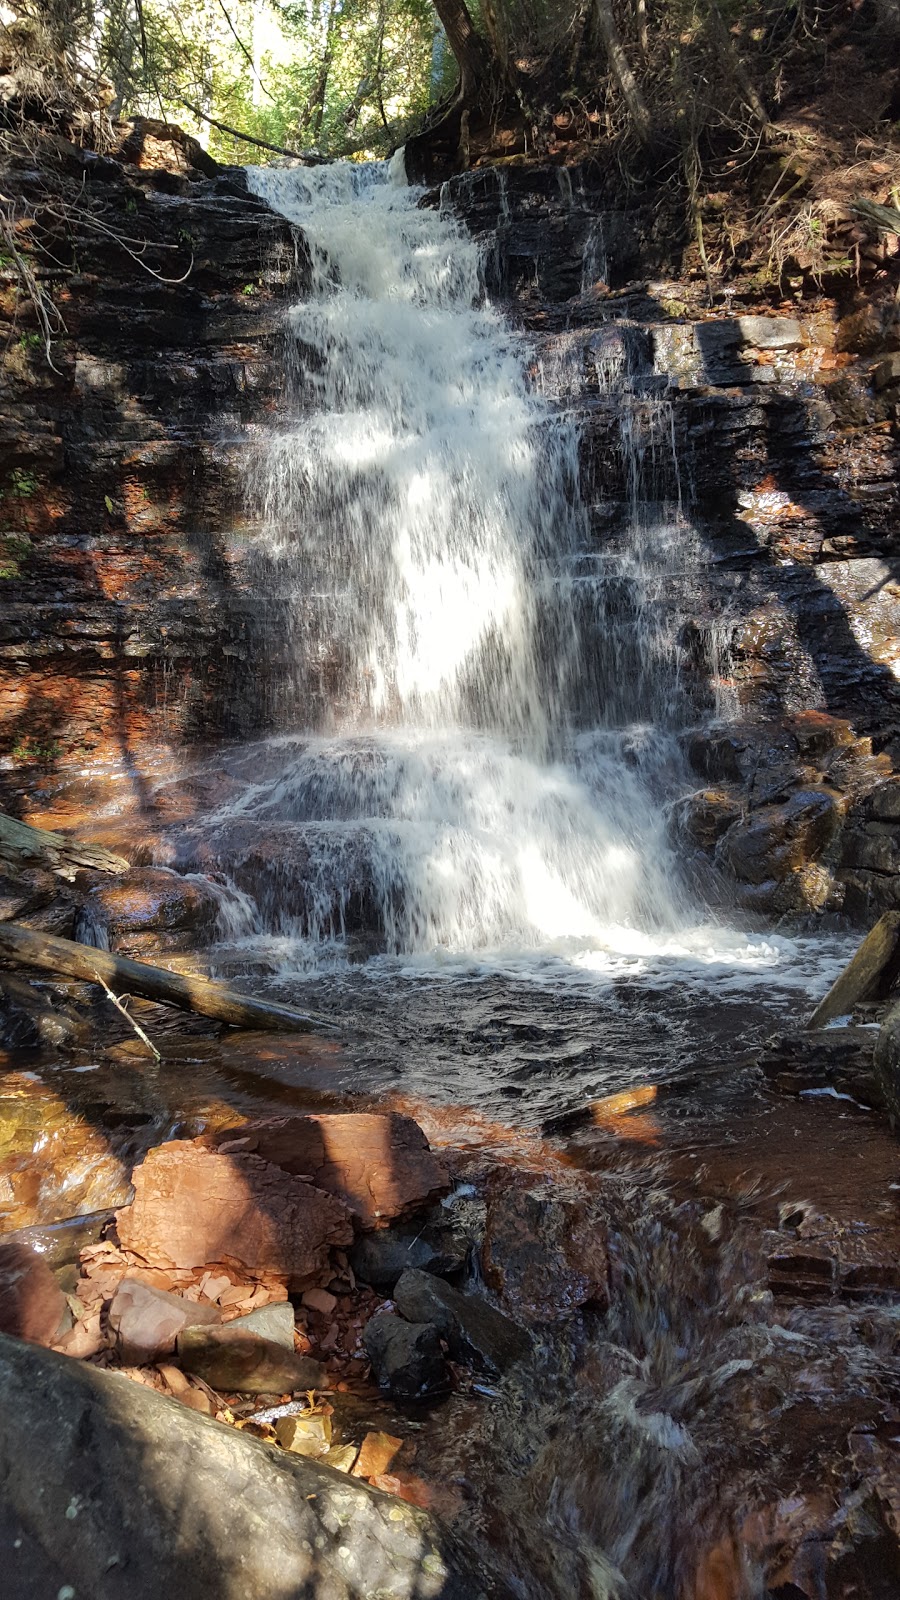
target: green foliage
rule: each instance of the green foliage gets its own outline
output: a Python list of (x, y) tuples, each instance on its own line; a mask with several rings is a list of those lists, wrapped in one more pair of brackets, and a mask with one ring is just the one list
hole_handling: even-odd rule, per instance
[(7, 484), (4, 494), (4, 498), (24, 499), (29, 498), (37, 491), (37, 479), (34, 474), (17, 467), (12, 469), (8, 475)]
[(251, 147), (208, 124), (188, 107), (272, 144), (293, 149), (315, 147), (327, 154), (378, 154), (397, 143), (454, 74), (452, 58), (435, 74), (432, 60), (437, 18), (429, 0), (200, 0), (142, 0), (143, 34), (135, 0), (114, 0), (106, 14), (99, 63), (118, 88), (118, 111), (160, 117), (196, 131), (217, 160), (239, 163), (252, 159)]
[(11, 751), (13, 761), (21, 765), (50, 766), (61, 756), (63, 748), (60, 742), (54, 738), (20, 734), (16, 739)]
[(22, 563), (27, 559), (33, 547), (28, 536), (14, 531), (0, 532), (0, 580), (13, 580), (20, 576)]

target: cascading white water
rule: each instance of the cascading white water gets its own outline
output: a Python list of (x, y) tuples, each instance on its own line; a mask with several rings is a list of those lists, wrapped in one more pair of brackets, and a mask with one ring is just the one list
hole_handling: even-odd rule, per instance
[[(587, 541), (586, 513), (578, 492), (578, 437), (572, 421), (527, 383), (520, 342), (483, 293), (477, 247), (445, 209), (424, 208), (394, 166), (337, 165), (316, 169), (249, 169), (251, 189), (301, 228), (312, 257), (312, 292), (289, 311), (289, 331), (298, 353), (292, 418), (265, 442), (255, 485), (262, 512), (261, 546), (294, 604), (297, 658), (318, 663), (330, 704), (308, 736), (286, 750), (281, 773), (252, 788), (222, 821), (221, 863), (235, 850), (235, 824), (277, 826), (297, 843), (268, 875), (262, 924), (316, 941), (345, 933), (351, 894), (362, 895), (389, 951), (550, 949), (636, 953), (690, 940), (691, 912), (666, 840), (659, 779), (677, 759), (665, 733), (621, 725), (623, 705), (652, 722), (666, 662), (651, 663), (646, 691), (624, 683), (644, 645), (645, 611), (635, 608), (626, 649), (606, 647), (603, 613), (586, 618), (577, 587)], [(575, 713), (589, 683), (593, 728)], [(609, 637), (624, 626), (611, 601)]]

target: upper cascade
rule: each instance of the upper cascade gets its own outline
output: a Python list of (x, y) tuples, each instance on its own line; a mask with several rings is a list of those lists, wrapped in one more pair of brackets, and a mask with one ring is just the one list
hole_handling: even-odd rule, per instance
[[(376, 907), (381, 947), (397, 953), (559, 949), (641, 952), (684, 935), (697, 923), (667, 842), (663, 797), (681, 763), (672, 731), (672, 657), (659, 630), (660, 569), (678, 542), (643, 515), (648, 449), (623, 411), (622, 448), (633, 459), (634, 529), (610, 568), (591, 546), (588, 511), (580, 495), (577, 423), (528, 377), (528, 347), (485, 293), (479, 250), (448, 209), (423, 202), (393, 163), (249, 169), (250, 188), (300, 227), (311, 259), (311, 290), (289, 310), (285, 417), (263, 440), (254, 488), (262, 516), (261, 544), (293, 619), (299, 673), (294, 727), (309, 731), (286, 749), (283, 770), (245, 795), (239, 808), (241, 851), (254, 824), (296, 829), (298, 870), (269, 870), (259, 894), (261, 932), (293, 933), (317, 945), (343, 936), (345, 910), (360, 884)], [(222, 817), (222, 869), (238, 836)]]

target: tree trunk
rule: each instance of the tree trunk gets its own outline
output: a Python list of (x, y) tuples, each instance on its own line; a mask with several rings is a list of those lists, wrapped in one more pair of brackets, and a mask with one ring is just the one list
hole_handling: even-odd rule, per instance
[(459, 90), (462, 98), (469, 98), (478, 90), (487, 73), (487, 59), (485, 49), (476, 31), (465, 0), (434, 0), (434, 5), (459, 68), (460, 79)]
[(612, 9), (611, 0), (594, 0), (590, 32), (592, 45), (602, 44), (613, 76), (625, 102), (634, 132), (643, 146), (649, 146), (652, 141), (652, 122), (649, 111), (630, 65), (619, 35)]
[(88, 982), (102, 981), (117, 990), (187, 1010), (242, 1028), (289, 1032), (329, 1031), (328, 1023), (317, 1023), (306, 1015), (280, 1005), (229, 991), (224, 985), (199, 977), (187, 976), (111, 954), (69, 940), (47, 935), (8, 921), (0, 925), (0, 959)]
[(739, 55), (733, 38), (726, 25), (716, 4), (712, 3), (709, 14), (709, 25), (712, 41), (722, 67), (736, 82), (748, 107), (759, 126), (764, 129), (768, 127), (769, 120), (761, 99)]

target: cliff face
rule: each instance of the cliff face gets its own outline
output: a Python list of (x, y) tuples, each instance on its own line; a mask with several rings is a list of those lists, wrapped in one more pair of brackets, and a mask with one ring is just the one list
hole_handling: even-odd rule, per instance
[(900, 325), (889, 316), (892, 242), (848, 281), (841, 298), (775, 305), (736, 289), (709, 309), (705, 287), (679, 276), (685, 242), (664, 203), (608, 211), (588, 172), (511, 166), (464, 174), (445, 185), (442, 198), (491, 244), (494, 287), (535, 343), (535, 381), (580, 423), (582, 484), (591, 508), (591, 540), (600, 563), (621, 551), (622, 529), (658, 518), (661, 501), (677, 508), (668, 545), (651, 551), (646, 574), (660, 627), (676, 639), (671, 668), (680, 676), (697, 726), (682, 736), (689, 765), (701, 787), (676, 810), (673, 822), (701, 880), (713, 866), (743, 908), (764, 913), (832, 908), (865, 917), (881, 907), (900, 905), (900, 850), (893, 837), (900, 785), (890, 777), (900, 757)]
[[(652, 530), (640, 544), (646, 625), (669, 638), (682, 704), (683, 746), (698, 787), (672, 817), (699, 878), (761, 913), (831, 908), (862, 915), (900, 902), (900, 851), (893, 840), (900, 790), (890, 779), (900, 750), (898, 612), (900, 340), (877, 310), (878, 287), (851, 284), (843, 299), (774, 306), (737, 290), (710, 310), (701, 286), (678, 277), (684, 242), (672, 215), (650, 203), (615, 211), (579, 170), (512, 166), (455, 177), (441, 195), (488, 244), (491, 287), (526, 333), (536, 384), (577, 420), (596, 571), (614, 570), (637, 519)], [(289, 290), (302, 293), (306, 258), (287, 225), (246, 193), (240, 174), (201, 172), (181, 147), (144, 129), (111, 162), (60, 151), (54, 266), (42, 270), (66, 325), (48, 370), (31, 313), (5, 277), (7, 419), (2, 433), (2, 621), (0, 625), (0, 751), (11, 783), (26, 786), (37, 774), (111, 761), (145, 774), (159, 749), (272, 728), (297, 676), (282, 594), (257, 545), (252, 558), (246, 486), (256, 431), (277, 420), (284, 378), (278, 316)], [(24, 215), (41, 200), (47, 237), (47, 179), (22, 164), (8, 178)], [(664, 550), (652, 544), (662, 504), (677, 508)]]
[(25, 157), (5, 175), (4, 187), (16, 203), (19, 247), (54, 302), (64, 326), (48, 367), (33, 303), (17, 289), (18, 274), (7, 256), (0, 291), (6, 345), (0, 471), (2, 514), (0, 657), (0, 752), (13, 770), (132, 759), (156, 745), (237, 732), (264, 722), (267, 685), (253, 680), (247, 665), (259, 659), (259, 614), (242, 575), (247, 533), (243, 472), (251, 431), (275, 407), (281, 384), (275, 306), (303, 269), (287, 225), (246, 193), (240, 175), (204, 176), (180, 146), (150, 126), (132, 135), (119, 161), (95, 157), (56, 140), (57, 166), (30, 171)]

